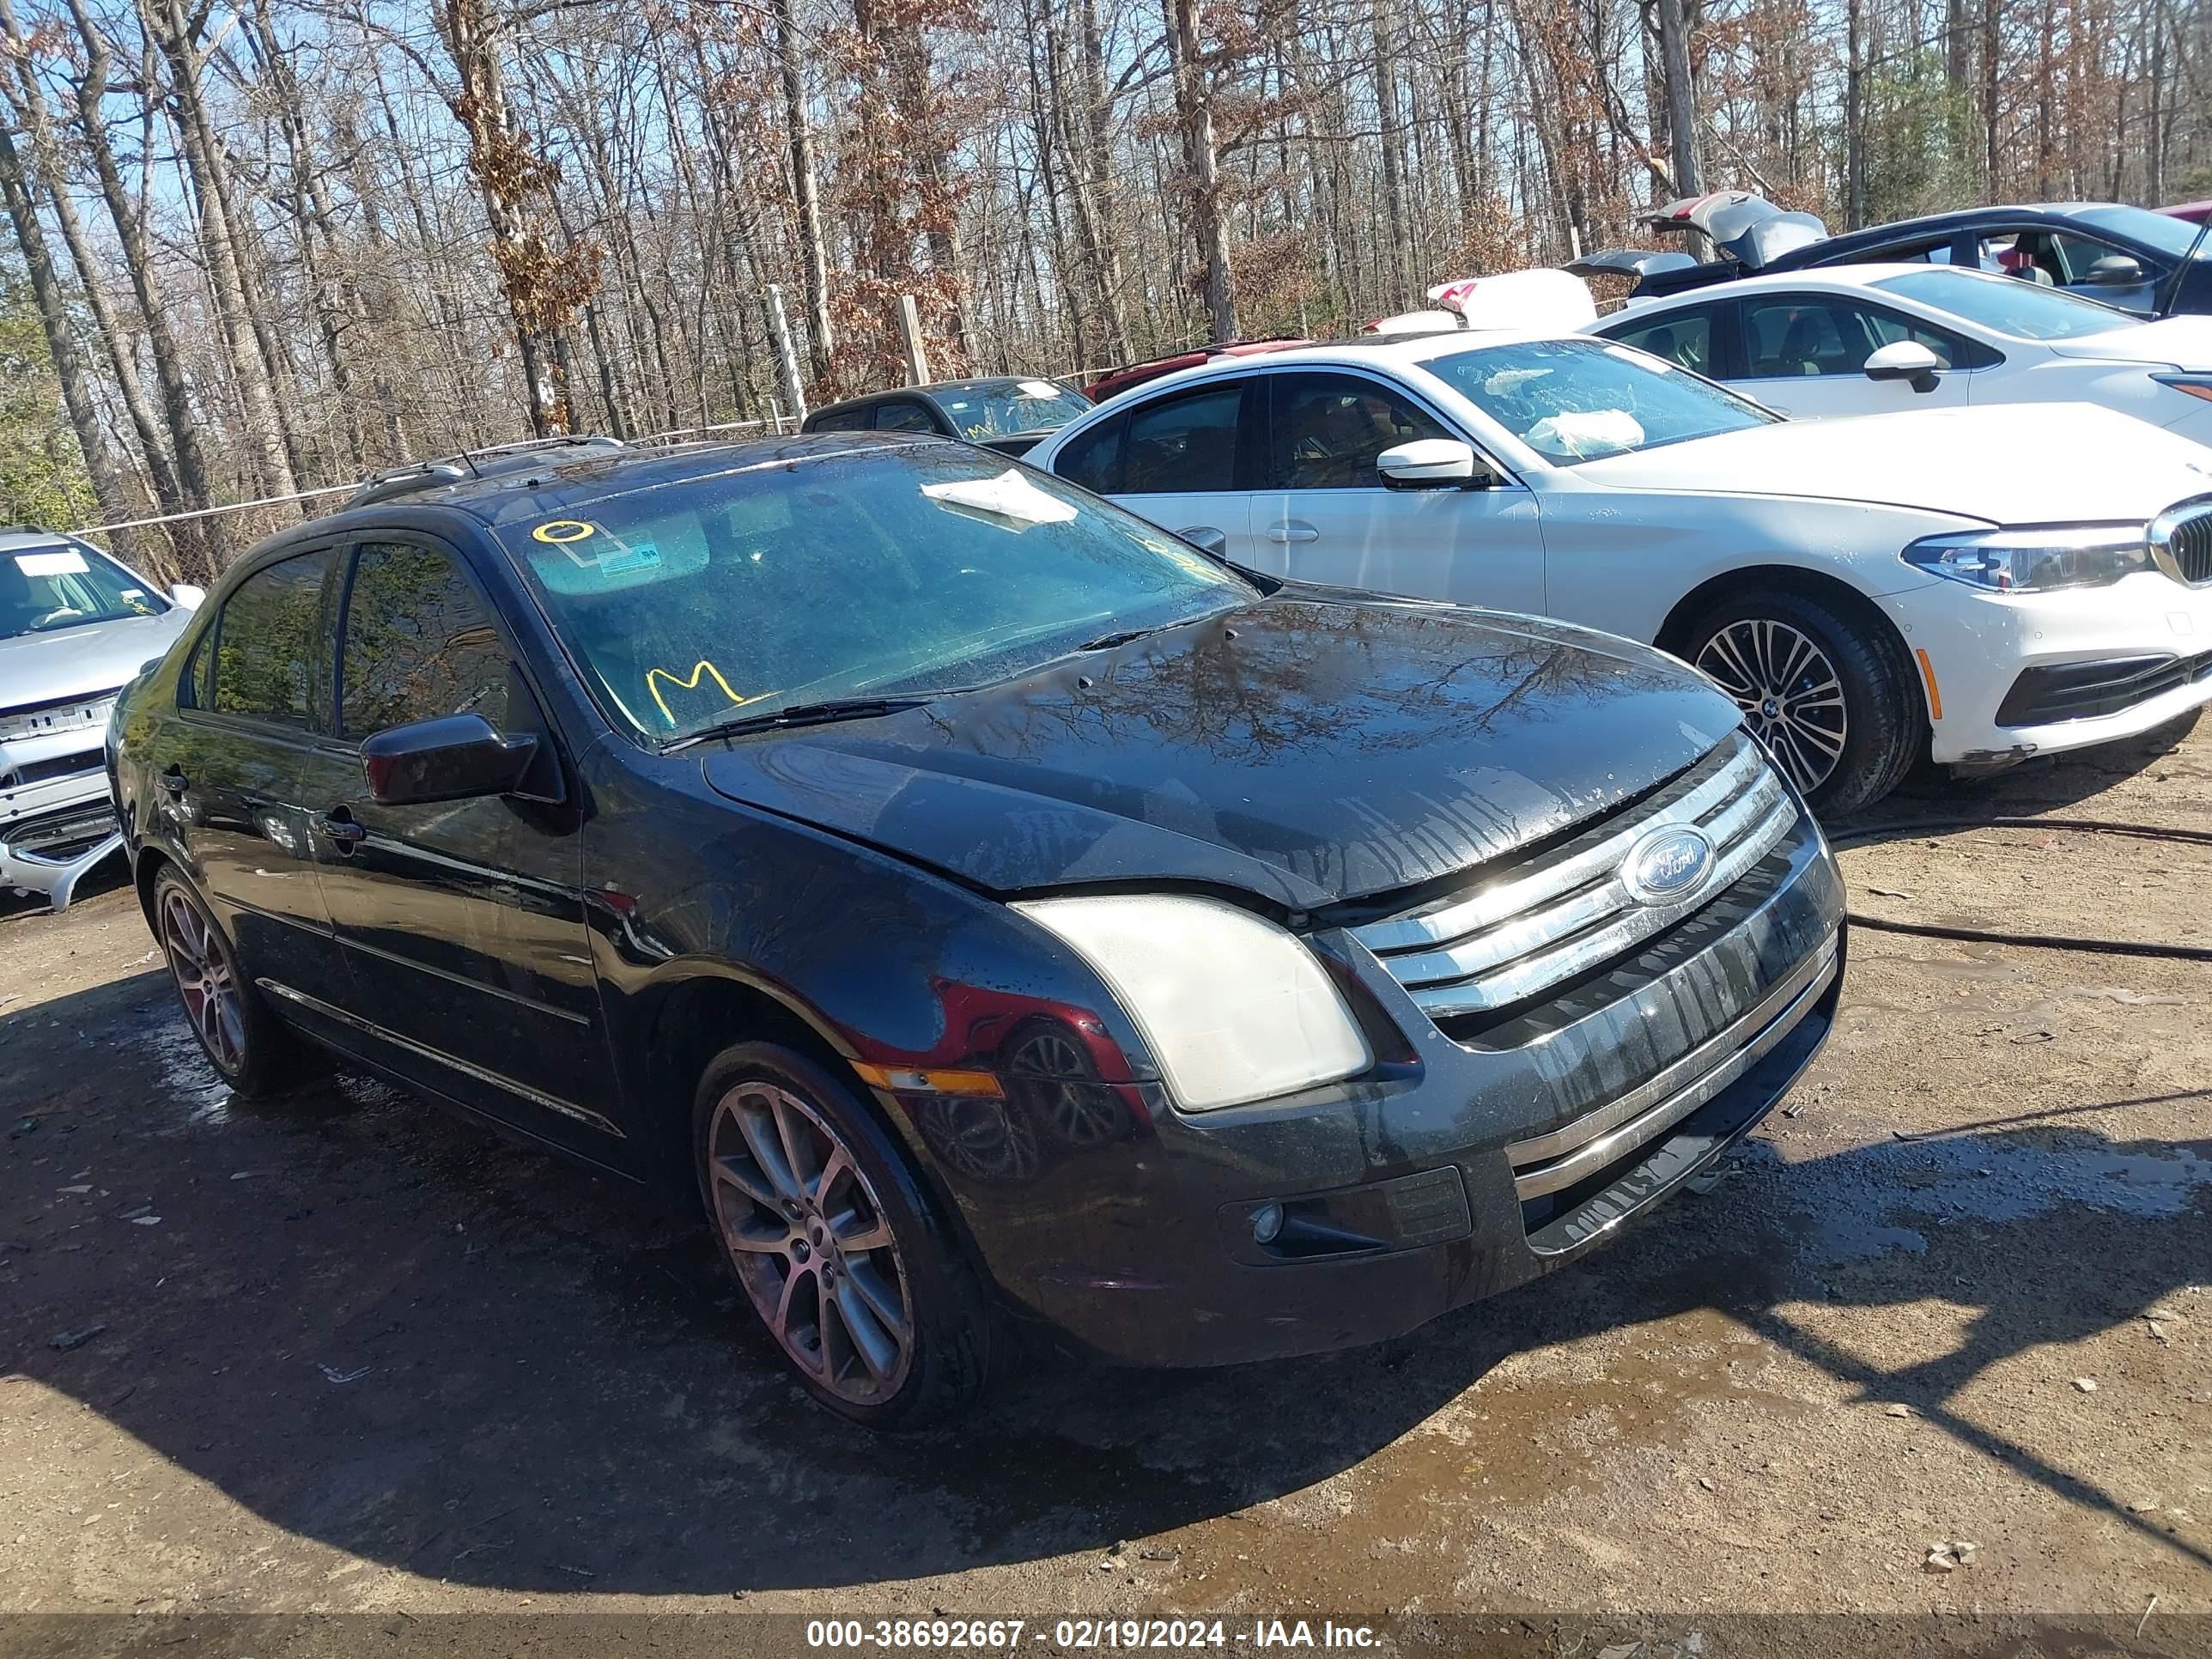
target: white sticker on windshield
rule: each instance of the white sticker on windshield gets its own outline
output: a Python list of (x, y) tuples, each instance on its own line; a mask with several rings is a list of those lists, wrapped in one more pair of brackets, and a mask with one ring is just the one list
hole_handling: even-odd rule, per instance
[(1018, 532), (1030, 525), (1073, 521), (1078, 515), (1075, 507), (1040, 489), (1018, 471), (1012, 469), (994, 478), (962, 480), (921, 486), (921, 493), (929, 499), (956, 512)]
[(601, 551), (595, 562), (602, 575), (614, 576), (647, 570), (657, 570), (662, 562), (657, 544), (647, 541), (623, 542), (619, 538), (609, 538), (615, 544), (613, 549)]
[(20, 553), (14, 556), (20, 571), (25, 577), (41, 577), (85, 574), (88, 568), (83, 555), (73, 550), (63, 550), (55, 551)]
[(1029, 398), (1054, 398), (1063, 395), (1064, 388), (1053, 384), (1038, 380), (1027, 380), (1018, 383), (1018, 391), (1022, 397)]

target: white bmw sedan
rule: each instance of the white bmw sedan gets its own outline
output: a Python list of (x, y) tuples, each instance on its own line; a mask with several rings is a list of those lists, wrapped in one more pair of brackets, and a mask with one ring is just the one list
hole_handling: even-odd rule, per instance
[(1583, 331), (1635, 346), (1708, 376), (1791, 416), (1820, 418), (1972, 404), (2081, 402), (2097, 404), (2212, 444), (2212, 318), (2192, 315), (2148, 321), (2087, 298), (2010, 276), (1925, 264), (1853, 265), (1749, 278), (1668, 299), (1635, 302)]
[(1847, 422), (1796, 422), (1646, 353), (1590, 337), (1460, 332), (1294, 349), (1189, 369), (1115, 398), (1056, 432), (1026, 459), (1260, 572), (1308, 581), (1560, 618), (1659, 644), (1711, 675), (1820, 811), (1848, 812), (1886, 794), (1925, 747), (1936, 763), (1977, 770), (2142, 732), (2212, 702), (2212, 456), (2194, 442), (2087, 404), (1923, 410)]

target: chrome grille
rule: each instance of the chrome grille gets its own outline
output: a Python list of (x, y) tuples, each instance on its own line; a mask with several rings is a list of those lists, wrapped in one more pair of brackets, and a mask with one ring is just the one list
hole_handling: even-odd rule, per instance
[[(1736, 881), (1780, 841), (1797, 818), (1796, 806), (1755, 742), (1739, 732), (1653, 797), (1528, 865), (1413, 909), (1350, 930), (1432, 1018), (1484, 1012), (1521, 1003), (1667, 929)], [(1632, 890), (1632, 855), (1665, 831), (1693, 828), (1703, 833), (1711, 852), (1702, 876), (1685, 890), (1655, 898)]]
[(2196, 586), (2212, 582), (2212, 498), (2180, 503), (2151, 522), (2149, 536), (2153, 556), (2175, 579)]

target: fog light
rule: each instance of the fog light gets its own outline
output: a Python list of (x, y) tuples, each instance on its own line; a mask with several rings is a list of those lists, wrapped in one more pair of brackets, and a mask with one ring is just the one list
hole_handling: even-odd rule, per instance
[(1284, 1219), (1284, 1211), (1279, 1203), (1268, 1203), (1254, 1211), (1251, 1216), (1252, 1234), (1255, 1241), (1263, 1245), (1272, 1243), (1280, 1232)]

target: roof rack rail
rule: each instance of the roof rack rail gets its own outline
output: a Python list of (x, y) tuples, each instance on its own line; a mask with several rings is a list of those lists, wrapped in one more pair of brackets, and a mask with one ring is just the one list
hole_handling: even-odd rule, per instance
[(562, 434), (484, 447), (409, 464), (370, 476), (343, 503), (345, 508), (365, 506), (420, 490), (463, 482), (483, 474), (477, 463), (565, 447), (616, 449), (629, 447), (622, 441), (607, 434)]

